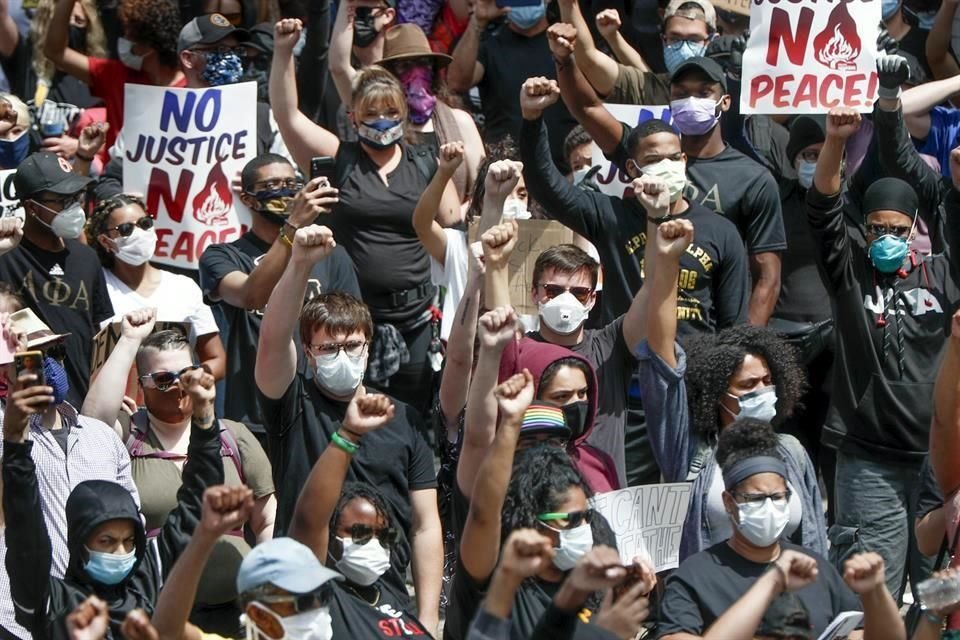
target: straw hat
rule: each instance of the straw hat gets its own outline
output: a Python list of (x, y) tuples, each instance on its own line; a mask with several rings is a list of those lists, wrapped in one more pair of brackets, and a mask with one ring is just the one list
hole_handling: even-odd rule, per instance
[(391, 28), (386, 32), (383, 53), (383, 58), (379, 61), (381, 65), (408, 59), (423, 58), (432, 58), (436, 67), (444, 67), (452, 61), (452, 57), (448, 55), (434, 52), (430, 47), (428, 40), (421, 28), (415, 24), (405, 23)]
[(46, 345), (71, 335), (70, 333), (56, 334), (30, 308), (25, 308), (10, 315), (10, 321), (15, 334), (25, 334), (27, 338), (28, 348), (32, 349)]

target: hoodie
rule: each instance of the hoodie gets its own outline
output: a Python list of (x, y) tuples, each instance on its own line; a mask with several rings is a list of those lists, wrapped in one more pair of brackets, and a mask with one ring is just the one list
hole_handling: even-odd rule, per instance
[[(71, 493), (66, 504), (67, 536), (70, 559), (63, 579), (50, 576), (51, 547), (42, 513), (35, 466), (30, 454), (33, 442), (4, 442), (3, 475), (3, 505), (6, 516), (6, 562), (17, 619), (37, 640), (68, 638), (64, 619), (90, 595), (96, 595), (108, 604), (111, 623), (106, 638), (120, 638), (120, 625), (131, 610), (139, 607), (152, 614), (159, 590), (177, 557), (183, 552), (201, 516), (202, 495), (207, 487), (224, 483), (218, 429), (202, 429), (193, 425), (177, 506), (168, 517), (158, 537), (148, 544), (138, 509), (130, 493), (122, 486), (109, 481), (93, 480), (80, 483)], [(100, 525), (115, 518), (134, 522), (136, 562), (126, 578), (117, 585), (103, 585), (90, 578), (83, 567), (86, 560), (85, 540)]]
[(597, 493), (615, 490), (620, 488), (614, 461), (609, 455), (588, 444), (587, 439), (592, 429), (597, 411), (598, 385), (595, 370), (588, 360), (564, 347), (527, 338), (523, 338), (505, 349), (501, 358), (499, 378), (501, 382), (526, 368), (534, 378), (535, 397), (539, 397), (540, 382), (544, 371), (555, 361), (566, 358), (574, 358), (584, 363), (590, 373), (588, 377), (588, 410), (583, 433), (575, 434), (568, 446), (568, 451), (576, 466), (592, 490)]

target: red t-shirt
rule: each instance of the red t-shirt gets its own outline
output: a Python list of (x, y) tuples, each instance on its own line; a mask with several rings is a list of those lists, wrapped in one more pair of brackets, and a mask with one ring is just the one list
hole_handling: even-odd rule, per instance
[[(124, 113), (124, 85), (128, 83), (150, 85), (152, 84), (148, 75), (142, 72), (133, 70), (117, 60), (88, 57), (88, 68), (91, 79), (90, 86), (91, 94), (102, 99), (106, 109), (106, 120), (110, 125), (106, 138), (106, 144), (99, 154), (105, 164), (109, 160), (108, 151), (113, 145), (123, 125)], [(185, 86), (186, 78), (182, 76), (179, 81), (171, 86), (180, 87)]]

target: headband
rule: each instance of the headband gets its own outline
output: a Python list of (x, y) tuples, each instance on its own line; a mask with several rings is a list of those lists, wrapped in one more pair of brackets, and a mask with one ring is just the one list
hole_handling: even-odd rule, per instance
[(761, 455), (747, 458), (734, 463), (730, 468), (723, 471), (723, 477), (726, 490), (730, 491), (746, 478), (762, 473), (774, 473), (786, 479), (786, 466), (782, 459), (767, 455)]

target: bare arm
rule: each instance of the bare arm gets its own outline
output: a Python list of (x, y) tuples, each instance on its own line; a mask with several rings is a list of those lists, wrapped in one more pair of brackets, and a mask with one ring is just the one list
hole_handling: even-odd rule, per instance
[(43, 49), (44, 54), (55, 64), (58, 69), (73, 76), (88, 85), (91, 83), (88, 56), (68, 47), (69, 28), (70, 18), (74, 4), (74, 0), (56, 0), (53, 15), (50, 20)]
[(216, 380), (222, 380), (226, 374), (226, 354), (219, 333), (211, 333), (197, 337), (196, 350), (199, 361)]
[(781, 260), (779, 254), (772, 252), (765, 252), (749, 255), (749, 262), (753, 288), (750, 297), (748, 315), (750, 324), (757, 326), (766, 326), (775, 306), (779, 296), (781, 281)]
[(8, 58), (12, 56), (19, 42), (20, 35), (16, 23), (9, 14), (9, 9), (8, 0), (0, 0), (0, 57)]
[(479, 169), (486, 156), (483, 142), (474, 120), (465, 110), (455, 109), (453, 113), (462, 137), (464, 146), (464, 159), (467, 168), (468, 184), (468, 192), (464, 194), (464, 202), (469, 202), (473, 187), (476, 183), (479, 173)]
[(412, 509), (411, 540), (412, 557), (411, 566), (415, 591), (417, 595), (418, 618), (433, 632), (439, 624), (439, 603), (442, 585), (443, 571), (443, 555), (436, 550), (443, 548), (442, 529), (438, 511), (436, 489), (423, 489), (409, 492)]
[(953, 22), (958, 6), (957, 0), (946, 0), (941, 5), (938, 11), (932, 28), (927, 37), (925, 49), (927, 61), (936, 79), (950, 78), (960, 73), (960, 69), (950, 50), (950, 44), (952, 36)]
[(708, 628), (702, 637), (705, 640), (752, 640), (769, 604), (783, 591), (783, 577), (779, 570), (774, 568), (766, 572), (751, 586), (749, 590), (728, 609)]
[(618, 61), (622, 64), (635, 67), (643, 72), (650, 72), (651, 70), (643, 58), (626, 40), (620, 32), (621, 22), (618, 10), (610, 8), (597, 13), (596, 20), (597, 27), (601, 35), (608, 44)]
[(467, 283), (453, 322), (447, 344), (444, 367), (439, 390), (439, 401), (442, 419), (450, 440), (455, 435), (461, 411), (465, 408), (470, 387), (473, 366), (474, 344), (476, 338), (480, 299), (480, 292), (483, 280), (483, 265), (473, 253), (474, 247), (469, 247)]
[(930, 461), (939, 485), (944, 496), (949, 496), (960, 487), (960, 467), (956, 464), (957, 456), (960, 451), (960, 311), (953, 315), (952, 326), (952, 334), (948, 341), (946, 353), (938, 374), (934, 391), (934, 416), (930, 433)]
[(251, 527), (257, 539), (257, 543), (261, 543), (272, 539), (273, 537), (276, 516), (277, 504), (276, 494), (271, 494), (260, 498), (255, 501), (250, 521)]
[[(484, 74), (484, 66), (477, 61), (481, 36), (489, 20), (478, 18), (477, 12), (473, 14), (464, 33), (457, 44), (452, 54), (453, 60), (447, 68), (447, 84), (452, 91), (462, 93), (467, 91), (480, 82)], [(479, 9), (479, 5), (484, 2), (492, 2), (492, 0), (481, 0), (475, 10)]]
[(901, 103), (905, 122), (911, 136), (921, 140), (927, 138), (931, 123), (929, 112), (936, 106), (960, 91), (960, 75), (955, 75), (945, 79), (921, 84), (904, 91), (901, 96)]
[(575, 50), (576, 64), (587, 78), (594, 89), (602, 95), (607, 95), (613, 91), (619, 73), (616, 61), (597, 49), (590, 32), (588, 24), (582, 13), (576, 0), (559, 0), (562, 21), (571, 24), (576, 28)]
[(441, 265), (445, 267), (447, 238), (442, 226), (435, 220), (442, 201), (444, 193), (455, 171), (463, 160), (464, 150), (462, 142), (451, 142), (441, 146), (437, 170), (417, 203), (413, 216), (412, 223), (417, 236), (429, 255)]
[(921, 518), (917, 518), (915, 522), (915, 533), (918, 548), (923, 555), (935, 556), (943, 543), (946, 533), (945, 507), (940, 507), (929, 512)]
[(340, 4), (338, 9), (330, 39), (329, 58), (329, 69), (341, 102), (345, 105), (350, 105), (352, 101), (352, 83), (358, 72), (352, 66), (351, 57), (354, 34), (354, 25), (357, 3), (352, 0)]
[(275, 47), (269, 81), (269, 95), (273, 114), (284, 142), (302, 172), (309, 174), (310, 160), (313, 156), (336, 156), (339, 146), (339, 139), (335, 135), (311, 121), (298, 109), (298, 95), (296, 83), (296, 75), (292, 52), (303, 26), (299, 19), (283, 19), (275, 25), (274, 34)]

